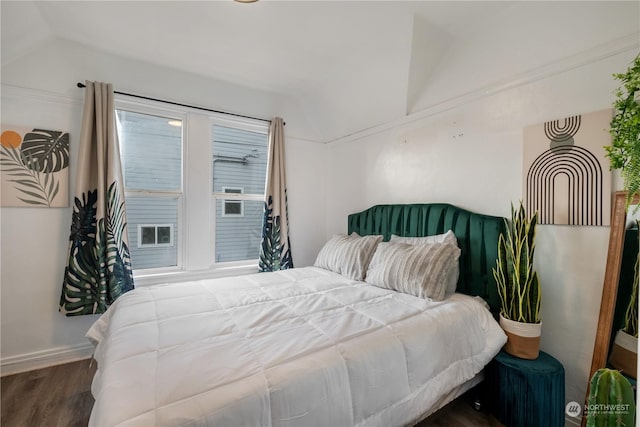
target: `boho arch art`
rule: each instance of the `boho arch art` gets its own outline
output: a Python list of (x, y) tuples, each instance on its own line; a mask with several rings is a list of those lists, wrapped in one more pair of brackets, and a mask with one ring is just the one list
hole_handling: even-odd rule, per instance
[(558, 120), (548, 121), (541, 125), (524, 128), (524, 168), (523, 187), (525, 203), (529, 214), (538, 211), (540, 224), (554, 224), (596, 226), (609, 225), (611, 177), (604, 153), (603, 147), (610, 143), (608, 125), (611, 118), (611, 109), (598, 112), (574, 116)]

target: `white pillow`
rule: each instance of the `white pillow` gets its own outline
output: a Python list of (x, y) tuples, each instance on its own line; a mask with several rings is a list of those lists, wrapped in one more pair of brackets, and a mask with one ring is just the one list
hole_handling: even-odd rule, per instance
[(364, 236), (360, 236), (353, 232), (351, 235), (334, 235), (324, 246), (320, 251), (315, 261), (314, 266), (326, 269), (340, 274), (350, 279), (360, 281), (364, 280), (365, 274), (370, 261), (378, 243), (384, 238), (380, 235)]
[(406, 243), (415, 245), (418, 244), (443, 243), (449, 243), (453, 244), (457, 246), (457, 240), (452, 230), (448, 230), (446, 233), (442, 234), (420, 237), (404, 237), (395, 235), (391, 235), (390, 242), (399, 243)]
[[(422, 237), (403, 237), (395, 235), (391, 235), (390, 242), (399, 243), (405, 243), (415, 245), (437, 243), (447, 243), (452, 244), (458, 247), (457, 240), (452, 230), (448, 230), (447, 233)], [(448, 296), (454, 294), (456, 290), (460, 272), (458, 260), (459, 254), (455, 262), (448, 273), (446, 281), (447, 284), (445, 294)]]
[(437, 243), (414, 245), (403, 243), (388, 242), (379, 244), (369, 266), (366, 275), (366, 282), (379, 287), (391, 289), (419, 297), (428, 298), (437, 301), (443, 300), (445, 297), (447, 273), (452, 269), (452, 264), (457, 263), (461, 250), (456, 246), (446, 243)]

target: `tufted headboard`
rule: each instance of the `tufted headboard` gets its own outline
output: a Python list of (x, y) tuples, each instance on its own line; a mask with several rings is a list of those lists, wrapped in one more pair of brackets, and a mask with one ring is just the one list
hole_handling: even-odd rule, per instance
[(444, 233), (450, 229), (454, 232), (461, 250), (460, 263), (460, 277), (457, 288), (457, 292), (480, 297), (486, 300), (495, 316), (499, 312), (500, 302), (492, 269), (496, 264), (499, 235), (505, 230), (505, 218), (479, 214), (448, 204), (413, 204), (377, 205), (363, 211), (348, 216), (348, 233), (356, 232), (360, 235), (383, 235), (386, 242), (392, 234), (401, 236), (418, 237)]

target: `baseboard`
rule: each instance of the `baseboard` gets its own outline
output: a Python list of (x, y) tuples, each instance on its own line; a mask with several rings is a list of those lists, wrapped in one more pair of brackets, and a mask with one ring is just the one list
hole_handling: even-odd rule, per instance
[(90, 343), (73, 346), (62, 347), (14, 356), (7, 357), (0, 360), (0, 376), (4, 376), (29, 371), (85, 359), (92, 357), (94, 347)]

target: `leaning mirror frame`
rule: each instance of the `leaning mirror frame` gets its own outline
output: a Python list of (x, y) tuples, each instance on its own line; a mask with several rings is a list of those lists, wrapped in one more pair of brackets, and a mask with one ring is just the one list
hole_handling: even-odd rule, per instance
[[(614, 195), (611, 220), (611, 226), (606, 266), (599, 317), (589, 378), (599, 369), (607, 366), (613, 321), (619, 282), (626, 228), (628, 223), (627, 218), (628, 209), (626, 192), (616, 192)], [(635, 194), (628, 205), (640, 205), (640, 194)], [(582, 424), (585, 425), (585, 417)]]

